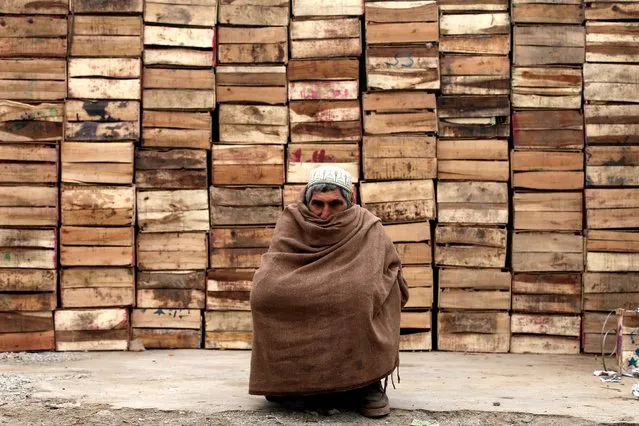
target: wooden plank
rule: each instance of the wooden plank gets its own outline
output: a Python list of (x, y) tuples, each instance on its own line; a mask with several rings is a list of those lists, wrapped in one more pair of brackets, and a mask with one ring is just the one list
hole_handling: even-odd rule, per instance
[(284, 152), (283, 147), (276, 145), (214, 145), (212, 159), (212, 183), (216, 185), (223, 185), (227, 184), (234, 185), (276, 185), (284, 183)]
[(136, 175), (136, 188), (141, 189), (203, 189), (208, 187), (207, 160), (207, 152), (203, 150), (179, 149), (167, 149), (157, 150), (137, 150), (135, 155)]
[(438, 349), (442, 351), (467, 352), (490, 353), (505, 353), (509, 351), (510, 343), (510, 333), (489, 334), (469, 333), (458, 333), (454, 334), (438, 333)]
[(63, 186), (61, 196), (62, 225), (91, 226), (129, 226), (133, 224), (135, 207), (135, 187), (80, 186)]
[(69, 0), (65, 0), (53, 2), (35, 3), (31, 0), (6, 0), (3, 5), (3, 13), (12, 14), (20, 14), (65, 15), (69, 13)]
[(201, 330), (202, 326), (202, 314), (200, 310), (196, 309), (168, 309), (163, 307), (156, 309), (133, 309), (131, 316), (131, 325), (133, 329), (148, 328), (177, 329), (184, 329)]
[(639, 105), (624, 104), (626, 105), (584, 105), (585, 112), (586, 136), (588, 144), (616, 144), (635, 143), (639, 142), (637, 135), (638, 129), (635, 118), (639, 112)]
[(428, 332), (420, 332), (400, 335), (400, 343), (399, 345), (400, 351), (430, 351), (432, 348), (432, 336), (430, 331)]
[(513, 4), (512, 11), (512, 21), (515, 23), (533, 23), (556, 24), (583, 24), (585, 15), (584, 8), (580, 3), (562, 4), (547, 2), (547, 4), (530, 2), (529, 4), (524, 3), (518, 4)]
[(252, 288), (252, 281), (256, 268), (240, 268), (238, 269), (213, 269), (208, 271), (207, 276), (207, 291), (211, 292), (222, 291), (243, 291), (250, 292)]
[(257, 227), (259, 228), (233, 228), (229, 229), (221, 228), (217, 228), (211, 229), (210, 240), (211, 248), (252, 248), (259, 247), (268, 248), (271, 242), (273, 235), (274, 228)]
[(206, 306), (206, 310), (219, 310), (226, 311), (230, 310), (235, 311), (250, 311), (250, 292), (246, 291), (207, 291)]
[(435, 214), (434, 186), (432, 180), (412, 180), (410, 181), (397, 181), (369, 183), (362, 183), (360, 189), (362, 205), (382, 219), (383, 223), (396, 223), (420, 221), (425, 221), (433, 218)]
[(55, 312), (55, 327), (56, 331), (87, 331), (110, 330), (126, 330), (129, 325), (129, 317), (127, 309), (94, 309), (72, 310), (59, 310)]
[(506, 224), (508, 220), (508, 188), (506, 183), (490, 182), (439, 182), (437, 198), (439, 222), (445, 223), (488, 224)]
[(131, 142), (105, 144), (100, 146), (99, 154), (95, 143), (83, 143), (75, 142), (63, 144), (61, 149), (62, 171), (61, 182), (70, 183), (95, 184), (133, 184), (133, 143)]
[(526, 233), (516, 232), (513, 237), (512, 262), (513, 270), (517, 272), (556, 271), (583, 271), (584, 264), (583, 247), (583, 239), (582, 235), (552, 233)]
[(426, 311), (424, 312), (402, 312), (400, 318), (400, 325), (401, 329), (431, 329), (432, 321), (432, 311)]
[(0, 271), (0, 291), (5, 292), (20, 292), (24, 293), (31, 292), (51, 292), (55, 294), (57, 282), (57, 273), (55, 269), (51, 270), (23, 269), (10, 269), (2, 268)]
[(172, 191), (151, 191), (137, 192), (137, 215), (140, 232), (172, 232), (205, 231), (209, 229), (209, 213), (208, 194), (206, 190), (176, 190)]
[(513, 197), (514, 223), (514, 228), (518, 230), (538, 230), (561, 231), (579, 231), (583, 229), (582, 222), (583, 211), (582, 206), (583, 196), (581, 192), (566, 193), (562, 192), (541, 193), (525, 192), (516, 192)]
[(154, 270), (183, 270), (206, 269), (208, 265), (208, 252), (207, 233), (142, 233), (138, 235), (137, 242), (137, 265), (139, 269)]
[(215, 108), (215, 92), (211, 90), (156, 89), (145, 89), (143, 92), (145, 109), (182, 110), (209, 110)]
[(294, 17), (303, 16), (356, 16), (363, 15), (364, 11), (364, 5), (362, 0), (293, 0), (292, 5), (292, 13)]
[(212, 51), (188, 49), (184, 48), (175, 48), (159, 49), (155, 48), (153, 49), (144, 49), (143, 56), (145, 65), (179, 66), (190, 67), (199, 67), (210, 68), (214, 65), (215, 59)]
[(513, 107), (525, 109), (577, 109), (581, 108), (582, 78), (581, 67), (575, 68), (563, 67), (559, 68), (547, 67), (514, 67), (512, 78), (512, 99)]
[(49, 330), (47, 331), (17, 333), (0, 333), (0, 351), (7, 352), (42, 351), (55, 350), (54, 330)]
[(32, 105), (10, 101), (0, 101), (0, 139), (4, 142), (17, 142), (21, 143), (40, 142), (54, 142), (62, 139), (63, 128), (62, 124), (64, 108), (62, 104), (51, 104), (45, 103), (37, 105)]
[(585, 13), (586, 20), (591, 21), (601, 20), (605, 21), (618, 20), (636, 20), (639, 15), (639, 8), (637, 4), (632, 2), (618, 1), (620, 2), (592, 3)]
[[(508, 96), (494, 96), (442, 96), (438, 98), (437, 110), (439, 119), (438, 130), (440, 137), (457, 139), (462, 138), (480, 139), (495, 138), (504, 138), (510, 136), (510, 102)], [(473, 105), (473, 108), (468, 108), (467, 105)]]
[(591, 101), (625, 102), (636, 103), (639, 95), (639, 79), (636, 74), (639, 73), (639, 65), (619, 64), (606, 64), (586, 63), (584, 66), (584, 96), (586, 100)]
[[(49, 311), (44, 311), (40, 312), (18, 312), (0, 313), (0, 333), (27, 333), (53, 331), (54, 326), (53, 319), (53, 312)], [(0, 338), (0, 342), (5, 339)]]
[(477, 55), (462, 55), (448, 54), (442, 56), (440, 60), (442, 76), (495, 76), (510, 77), (510, 62), (507, 57), (503, 56)]
[(140, 79), (124, 79), (114, 80), (102, 78), (69, 78), (68, 93), (69, 97), (80, 98), (103, 99), (122, 99), (139, 100), (141, 95)]
[(446, 36), (457, 35), (464, 35), (503, 34), (510, 34), (510, 18), (508, 13), (481, 13), (479, 14), (466, 14), (460, 15), (452, 14), (442, 15), (440, 18), (440, 28), (441, 34)]
[[(435, 90), (439, 88), (439, 52), (436, 46), (431, 47), (413, 46), (372, 46), (367, 47), (366, 58), (367, 86), (369, 90), (429, 89)], [(380, 37), (379, 43), (388, 43), (382, 40), (385, 37)], [(423, 38), (437, 38), (436, 34), (432, 37)], [(383, 26), (395, 24), (379, 24)], [(381, 29), (385, 35), (386, 29)], [(420, 28), (423, 24), (417, 24)], [(406, 24), (396, 24), (402, 26)]]
[(590, 251), (613, 252), (628, 252), (630, 253), (639, 252), (639, 233), (632, 231), (609, 231), (587, 230), (587, 250)]
[(198, 48), (211, 48), (214, 43), (214, 33), (212, 28), (187, 28), (163, 26), (145, 25), (144, 30), (144, 46), (164, 46), (175, 47)]
[(138, 58), (70, 58), (68, 62), (68, 76), (73, 78), (80, 77), (105, 77), (117, 79), (138, 78), (141, 76), (141, 60)]
[(387, 22), (391, 23), (410, 22), (437, 22), (438, 18), (438, 9), (436, 1), (424, 0), (418, 0), (416, 1), (374, 1), (365, 3), (365, 15), (367, 22)]
[(436, 152), (436, 141), (434, 137), (424, 136), (405, 136), (365, 136), (362, 147), (363, 163), (363, 172), (365, 180), (399, 180), (422, 179), (431, 179), (436, 177), (437, 163)]
[(480, 35), (473, 34), (462, 36), (441, 36), (439, 46), (440, 52), (445, 53), (474, 54), (501, 55), (508, 55), (510, 52), (510, 45), (511, 43), (509, 34), (485, 35)]
[(508, 11), (510, 4), (507, 0), (482, 0), (470, 2), (462, 0), (441, 0), (436, 3), (441, 11), (450, 12), (486, 11)]
[(124, 57), (137, 57), (141, 56), (143, 50), (142, 35), (112, 35), (108, 33), (97, 35), (73, 35), (70, 51), (70, 56), (97, 57), (113, 56)]
[(155, 329), (151, 328), (133, 328), (131, 332), (131, 340), (140, 343), (146, 349), (199, 349), (202, 336), (202, 330), (196, 330), (171, 329), (159, 328)]
[(146, 1), (144, 11), (144, 21), (153, 23), (182, 25), (193, 26), (202, 26), (213, 27), (217, 22), (218, 7), (216, 2), (187, 3), (177, 2), (172, 3)]
[(192, 289), (138, 289), (136, 292), (136, 307), (143, 308), (159, 308), (182, 309), (203, 309), (205, 305), (205, 296), (204, 291)]
[(136, 285), (138, 289), (187, 289), (206, 290), (206, 276), (204, 271), (164, 271), (160, 272), (152, 271), (138, 271)]
[(572, 111), (552, 110), (550, 111), (518, 111), (513, 113), (513, 133), (514, 145), (516, 149), (583, 149), (584, 143), (584, 118), (580, 111)]
[(435, 264), (443, 266), (477, 267), (484, 268), (503, 268), (505, 264), (506, 244), (506, 229), (471, 226), (440, 226), (436, 228), (435, 240), (437, 244), (435, 248)]
[(586, 148), (586, 184), (589, 186), (637, 186), (639, 181), (636, 176), (637, 168), (639, 165), (639, 149), (631, 146), (597, 146)]
[(639, 29), (639, 24), (632, 22), (599, 22), (591, 21), (586, 23), (586, 61), (591, 62), (616, 62), (631, 63), (639, 61), (639, 51), (636, 46), (637, 36)]
[(263, 187), (259, 188), (227, 187), (212, 186), (210, 190), (211, 209), (211, 224), (215, 226), (226, 225), (259, 225), (274, 224), (282, 210), (282, 193), (280, 188)]
[(61, 37), (66, 37), (67, 33), (67, 21), (56, 17), (42, 16), (4, 16), (3, 21), (4, 25), (0, 29), (0, 38), (19, 38), (17, 39), (30, 38)]
[(438, 305), (440, 309), (458, 309), (463, 310), (467, 309), (472, 310), (484, 309), (495, 310), (510, 310), (511, 296), (510, 292), (502, 291), (471, 291), (459, 289), (440, 289), (439, 294)]
[(579, 338), (572, 337), (552, 336), (524, 335), (512, 335), (510, 345), (510, 353), (555, 354), (579, 354), (580, 350), (580, 343)]
[(222, 2), (219, 7), (219, 16), (220, 24), (245, 25), (288, 26), (289, 16), (289, 2), (280, 0), (267, 2), (252, 0), (232, 0)]
[(294, 144), (290, 143), (288, 147), (287, 182), (292, 183), (306, 183), (311, 171), (320, 165), (326, 164), (330, 164), (344, 169), (350, 173), (354, 182), (358, 182), (359, 172), (359, 149), (358, 144), (330, 144), (326, 143), (318, 144)]
[(585, 60), (585, 28), (579, 25), (554, 25), (551, 37), (547, 26), (539, 25), (514, 25), (513, 36), (513, 65), (522, 66), (557, 65), (583, 64)]
[(250, 350), (252, 345), (252, 332), (245, 331), (243, 332), (209, 332), (207, 331), (205, 335), (205, 349), (243, 349)]
[(184, 69), (162, 68), (145, 68), (143, 73), (144, 77), (144, 89), (156, 88), (161, 89), (188, 89), (211, 90), (215, 90), (215, 75), (212, 69)]

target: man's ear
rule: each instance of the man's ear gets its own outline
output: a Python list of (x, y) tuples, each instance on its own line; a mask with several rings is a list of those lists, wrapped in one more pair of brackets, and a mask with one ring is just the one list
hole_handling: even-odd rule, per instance
[(351, 187), (351, 203), (352, 205), (357, 204), (356, 193), (356, 189), (354, 184), (352, 184)]

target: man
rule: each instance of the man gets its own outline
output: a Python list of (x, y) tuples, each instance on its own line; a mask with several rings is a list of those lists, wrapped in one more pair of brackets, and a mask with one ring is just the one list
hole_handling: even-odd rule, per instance
[(266, 396), (270, 400), (289, 400), (293, 397), (334, 394), (347, 396), (355, 402), (361, 414), (370, 417), (384, 416), (390, 412), (390, 406), (381, 383), (398, 366), (400, 313), (408, 298), (408, 289), (401, 272), (401, 263), (394, 246), (384, 231), (379, 218), (354, 203), (352, 178), (347, 171), (333, 166), (321, 166), (312, 171), (301, 201), (287, 206), (277, 223), (269, 251), (263, 256), (260, 268), (255, 274), (251, 302), (254, 332), (249, 393)]

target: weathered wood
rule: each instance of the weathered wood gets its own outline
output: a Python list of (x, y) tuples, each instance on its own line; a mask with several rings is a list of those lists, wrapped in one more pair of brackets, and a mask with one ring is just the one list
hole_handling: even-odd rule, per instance
[(181, 309), (203, 309), (205, 305), (205, 296), (204, 291), (193, 289), (138, 289), (136, 292), (136, 307), (143, 308), (158, 308)]
[(363, 99), (363, 107), (366, 114), (364, 118), (364, 129), (369, 134), (418, 133), (428, 133), (437, 131), (436, 113), (432, 110), (436, 109), (434, 96), (425, 92), (416, 91), (410, 92), (391, 92), (373, 92), (365, 93)]
[(218, 59), (221, 64), (229, 64), (236, 63), (240, 64), (277, 63), (286, 63), (288, 60), (288, 45), (287, 40), (286, 27), (253, 27), (249, 28), (229, 27), (222, 26), (218, 28)]
[(21, 143), (40, 142), (54, 142), (62, 139), (63, 127), (62, 129), (63, 111), (64, 109), (62, 104), (48, 104), (32, 105), (10, 101), (0, 101), (0, 141), (5, 142), (17, 142)]
[(512, 262), (513, 270), (517, 272), (555, 271), (559, 272), (568, 271), (583, 271), (584, 265), (584, 250), (583, 239), (582, 235), (543, 232), (528, 233), (516, 232), (513, 237), (512, 256)]
[(207, 278), (207, 291), (211, 292), (222, 291), (245, 291), (250, 292), (252, 288), (252, 281), (256, 268), (240, 268), (238, 269), (213, 269), (208, 271)]
[(2, 268), (0, 271), (0, 292), (20, 292), (24, 293), (31, 292), (51, 292), (55, 295), (57, 280), (57, 273), (55, 269), (49, 270), (27, 269), (14, 269)]
[(213, 332), (207, 331), (205, 335), (205, 349), (241, 349), (250, 350), (252, 346), (252, 333), (251, 331)]
[[(440, 137), (451, 138), (470, 138), (474, 139), (497, 138), (504, 138), (510, 136), (510, 102), (508, 96), (440, 96), (438, 100), (437, 111), (439, 120), (438, 127), (438, 133)], [(473, 108), (468, 108), (468, 105), (473, 105)]]
[(585, 105), (586, 138), (589, 145), (596, 144), (616, 144), (635, 143), (639, 142), (639, 127), (636, 123), (636, 117), (639, 113), (639, 106), (627, 104), (625, 105)]
[(143, 56), (145, 65), (177, 66), (190, 67), (211, 68), (215, 62), (215, 58), (212, 51), (202, 50), (198, 50), (183, 48), (167, 48), (165, 49), (155, 48), (153, 49), (144, 49)]
[(500, 181), (507, 181), (509, 176), (508, 150), (506, 141), (502, 140), (439, 140), (437, 146), (437, 153), (438, 175), (439, 179), (446, 180)]
[[(53, 319), (53, 312), (49, 311), (43, 311), (41, 312), (18, 312), (0, 313), (0, 333), (31, 333), (38, 332), (53, 331), (54, 326)], [(0, 342), (6, 340), (1, 337), (0, 336)]]
[(517, 353), (552, 354), (579, 354), (580, 350), (580, 342), (578, 337), (549, 336), (529, 335), (516, 335), (512, 334), (510, 345), (510, 353)]
[(582, 206), (583, 196), (581, 192), (554, 192), (550, 193), (516, 192), (513, 197), (514, 224), (514, 228), (518, 230), (538, 230), (561, 231), (579, 231), (583, 229), (582, 222), (583, 211)]
[(506, 229), (497, 228), (448, 226), (440, 226), (436, 227), (435, 243), (435, 264), (441, 266), (475, 267), (482, 268), (501, 268), (505, 267), (506, 247)]
[(133, 184), (133, 142), (104, 144), (99, 147), (94, 143), (74, 143), (64, 143), (61, 150), (62, 170), (62, 182), (69, 183), (98, 184)]
[(582, 78), (581, 67), (575, 68), (563, 67), (559, 68), (547, 67), (514, 67), (512, 78), (512, 103), (514, 108), (531, 109), (577, 109), (581, 108)]
[(639, 98), (639, 65), (621, 64), (608, 64), (586, 63), (583, 70), (584, 80), (584, 98), (588, 101), (624, 102), (637, 103)]
[(4, 226), (56, 226), (58, 219), (58, 189), (55, 187), (41, 186), (2, 186), (0, 189), (0, 224)]
[(630, 253), (639, 252), (639, 233), (632, 231), (611, 231), (589, 230), (587, 232), (587, 250), (590, 251), (613, 252), (626, 252)]
[[(367, 48), (366, 57), (366, 65), (368, 89), (376, 90), (413, 89), (439, 89), (439, 56), (437, 47), (424, 47), (417, 45), (408, 45), (406, 46), (371, 46)], [(388, 43), (381, 39), (385, 37), (380, 37), (379, 43)], [(402, 26), (406, 24), (396, 24)]]
[(584, 119), (580, 111), (572, 111), (552, 110), (550, 111), (518, 111), (513, 113), (513, 136), (515, 149), (583, 149), (584, 143)]
[(423, 312), (402, 312), (400, 318), (400, 325), (401, 329), (431, 329), (432, 321), (432, 311), (425, 311)]
[(513, 2), (512, 11), (512, 21), (515, 23), (533, 23), (556, 24), (582, 24), (584, 21), (584, 8), (581, 2), (555, 2), (549, 1), (545, 2), (538, 2), (532, 1), (530, 2)]
[(306, 183), (311, 171), (320, 165), (327, 164), (331, 164), (344, 169), (350, 173), (354, 182), (358, 182), (359, 172), (359, 148), (357, 144), (333, 144), (324, 143), (320, 144), (288, 144), (287, 182), (294, 183)]
[(173, 191), (151, 191), (137, 192), (137, 216), (140, 232), (170, 232), (205, 231), (209, 229), (209, 210), (208, 195), (206, 190), (177, 190)]
[(585, 60), (585, 28), (579, 25), (553, 25), (553, 32), (548, 31), (548, 26), (525, 26), (515, 25), (513, 35), (514, 48), (513, 55), (513, 65), (522, 66), (557, 65), (583, 64)]
[(635, 189), (592, 189), (588, 188), (585, 190), (587, 217), (587, 228), (592, 229), (639, 228), (638, 214), (639, 210), (639, 190)]
[(206, 306), (207, 310), (238, 311), (250, 311), (250, 300), (249, 302), (250, 292), (246, 291), (207, 291)]
[(508, 220), (508, 187), (506, 183), (488, 182), (444, 182), (440, 181), (438, 185), (437, 204), (438, 218), (441, 223), (488, 224), (506, 224)]
[(207, 152), (203, 150), (179, 149), (164, 149), (160, 150), (137, 150), (135, 154), (136, 178), (136, 188), (141, 189), (204, 189), (208, 187), (207, 161)]
[(362, 50), (361, 29), (359, 19), (340, 17), (342, 18), (298, 20), (300, 19), (293, 19), (290, 24), (290, 40), (291, 58), (296, 59), (321, 58), (340, 58), (361, 56)]
[(183, 110), (202, 110), (213, 109), (215, 105), (215, 92), (211, 90), (155, 89), (145, 89), (143, 92), (145, 109)]
[(362, 149), (363, 161), (363, 174), (365, 179), (369, 181), (374, 180), (431, 179), (436, 177), (437, 173), (436, 141), (434, 137), (424, 136), (366, 136), (363, 141)]
[(597, 146), (593, 147), (588, 147), (586, 151), (586, 185), (591, 186), (635, 186), (639, 185), (639, 177), (636, 175), (639, 170), (639, 147), (625, 146), (610, 147), (606, 146)]
[(199, 349), (202, 336), (201, 329), (195, 330), (158, 328), (132, 328), (131, 333), (131, 340), (140, 344), (146, 349)]
[(202, 326), (202, 315), (200, 310), (194, 309), (169, 309), (163, 307), (155, 309), (133, 309), (131, 315), (131, 325), (133, 329), (148, 328), (171, 329), (184, 329), (201, 330)]
[(426, 221), (435, 217), (434, 185), (432, 180), (413, 180), (409, 181), (398, 181), (371, 183), (361, 183), (360, 192), (363, 206), (382, 219), (383, 223), (396, 223), (420, 221)]
[(53, 330), (49, 330), (45, 331), (30, 332), (16, 333), (6, 333), (0, 332), (0, 351), (7, 352), (41, 351), (49, 351), (55, 349), (55, 339)]
[(508, 352), (510, 336), (510, 321), (507, 313), (495, 312), (439, 312), (438, 317), (438, 349), (446, 351), (481, 352)]
[(510, 35), (479, 35), (474, 34), (462, 36), (440, 36), (439, 51), (445, 53), (474, 54), (499, 55), (508, 55), (510, 52)]
[(143, 0), (121, 0), (113, 2), (109, 1), (81, 0), (71, 0), (71, 10), (76, 13), (142, 13), (143, 9)]
[(586, 60), (589, 62), (617, 62), (632, 63), (639, 61), (639, 50), (636, 44), (639, 33), (639, 24), (632, 22), (595, 22), (591, 21), (586, 23)]
[(137, 264), (138, 268), (148, 270), (198, 270), (206, 269), (208, 265), (208, 252), (207, 233), (197, 232), (199, 233), (142, 233), (138, 235), (137, 242)]
[(355, 16), (363, 15), (364, 11), (364, 2), (361, 0), (292, 0), (292, 12), (293, 16)]
[(204, 271), (164, 271), (160, 272), (152, 271), (139, 271), (137, 275), (137, 280), (136, 285), (138, 289), (187, 289), (206, 290), (206, 277)]
[(77, 186), (65, 186), (62, 189), (61, 199), (62, 225), (93, 226), (128, 226), (133, 225), (135, 205), (135, 187)]
[(284, 183), (284, 152), (283, 147), (275, 145), (214, 145), (212, 159), (212, 183), (216, 185), (276, 185)]
[(53, 1), (49, 2), (35, 3), (31, 0), (5, 0), (3, 3), (3, 13), (12, 14), (27, 14), (58, 15), (67, 15), (69, 11), (69, 0)]
[(217, 98), (218, 103), (237, 102), (253, 102), (265, 104), (284, 104), (287, 100), (287, 92), (286, 67), (282, 66), (266, 66), (253, 65), (249, 66), (216, 66)]
[(217, 22), (218, 8), (217, 1), (208, 1), (200, 0), (196, 2), (186, 2), (178, 0), (167, 1), (146, 1), (144, 11), (144, 21), (153, 23), (164, 24), (170, 24), (192, 26), (202, 26), (213, 27)]
[(605, 21), (618, 20), (636, 20), (639, 16), (639, 8), (637, 4), (632, 2), (618, 1), (620, 2), (597, 2), (589, 5), (590, 7), (586, 9), (585, 16), (587, 21), (594, 21), (601, 20)]
[(211, 214), (211, 224), (215, 226), (228, 225), (261, 225), (274, 224), (282, 210), (282, 192), (280, 188), (266, 187), (255, 188), (235, 187), (226, 187), (212, 186), (210, 190)]
[(274, 229), (270, 228), (258, 227), (260, 228), (235, 228), (229, 229), (219, 228), (215, 228), (211, 230), (210, 240), (211, 248), (253, 248), (257, 247), (268, 248), (271, 242)]
[(285, 144), (288, 138), (289, 133), (288, 126), (288, 108), (283, 106), (257, 106), (245, 105), (225, 104), (220, 106), (220, 141), (226, 143), (253, 143), (276, 144)]

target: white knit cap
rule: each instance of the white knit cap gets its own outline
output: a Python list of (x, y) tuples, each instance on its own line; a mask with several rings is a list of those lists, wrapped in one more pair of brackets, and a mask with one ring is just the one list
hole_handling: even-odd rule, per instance
[(350, 193), (352, 190), (352, 177), (349, 172), (341, 168), (334, 166), (325, 165), (316, 168), (311, 171), (308, 179), (307, 188), (315, 184), (332, 184), (344, 189)]

